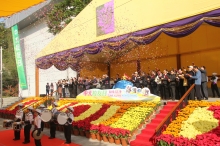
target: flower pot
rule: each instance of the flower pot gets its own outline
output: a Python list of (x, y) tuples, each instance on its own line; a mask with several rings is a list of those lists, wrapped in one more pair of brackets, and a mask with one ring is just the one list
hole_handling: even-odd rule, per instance
[(128, 139), (124, 138), (119, 139), (121, 140), (121, 145), (124, 146), (128, 146), (127, 140)]
[(114, 141), (116, 145), (120, 145), (121, 143), (120, 139), (114, 139)]
[(85, 132), (83, 130), (79, 130), (80, 137), (81, 136), (85, 136)]
[(88, 131), (86, 131), (85, 134), (87, 138), (90, 138), (90, 132)]
[(105, 142), (109, 142), (107, 136), (103, 135), (102, 138), (103, 141)]
[(143, 124), (141, 123), (138, 127), (140, 130), (142, 128)]
[(77, 129), (73, 129), (73, 134), (76, 136), (80, 135), (79, 134), (79, 130)]
[(100, 134), (98, 133), (96, 133), (96, 138), (99, 142), (100, 141), (102, 140)]
[(91, 133), (90, 136), (91, 139), (96, 139), (96, 134), (95, 133)]
[(114, 143), (114, 141), (113, 137), (109, 136), (111, 137), (108, 137), (109, 144), (110, 143)]

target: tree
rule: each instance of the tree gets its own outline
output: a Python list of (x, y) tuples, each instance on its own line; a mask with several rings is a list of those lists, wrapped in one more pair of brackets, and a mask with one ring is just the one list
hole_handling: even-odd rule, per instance
[(47, 14), (47, 25), (49, 29), (49, 32), (54, 34), (54, 35), (60, 32), (65, 26), (71, 22), (73, 18), (79, 14), (92, 0), (65, 0), (57, 4), (55, 4), (51, 11)]
[(2, 59), (3, 63), (3, 78), (2, 76), (3, 90), (4, 90), (3, 94), (7, 96), (16, 96), (18, 93), (18, 77), (16, 65), (15, 57), (14, 53), (12, 35), (10, 27), (9, 29), (4, 28), (4, 25), (0, 25), (0, 46), (4, 47), (3, 48), (3, 55)]

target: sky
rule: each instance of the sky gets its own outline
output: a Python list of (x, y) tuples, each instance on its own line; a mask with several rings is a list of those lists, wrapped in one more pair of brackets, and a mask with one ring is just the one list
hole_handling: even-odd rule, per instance
[(3, 22), (4, 20), (4, 18), (0, 18), (0, 22)]

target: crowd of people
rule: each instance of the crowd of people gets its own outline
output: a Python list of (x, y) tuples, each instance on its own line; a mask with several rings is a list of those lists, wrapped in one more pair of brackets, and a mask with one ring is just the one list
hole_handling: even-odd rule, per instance
[[(153, 70), (148, 73), (142, 72), (139, 75), (139, 72), (134, 72), (130, 77), (126, 76), (126, 80), (128, 80), (132, 82), (134, 86), (139, 87), (137, 88), (142, 88), (146, 87), (150, 89), (151, 93), (160, 96), (162, 99), (167, 100), (171, 99), (172, 100), (179, 100), (192, 85), (195, 84), (195, 88), (191, 91), (188, 97), (189, 100), (196, 100), (194, 99), (200, 100), (205, 99), (203, 100), (208, 100), (208, 89), (207, 84), (208, 80), (207, 73), (205, 66), (198, 67), (198, 66), (191, 65), (186, 68), (181, 69), (177, 70), (173, 69), (169, 71), (165, 69), (166, 70)], [(56, 93), (60, 98), (71, 97), (76, 97), (77, 95), (85, 90), (96, 88), (101, 89), (111, 89), (119, 80), (125, 79), (125, 75), (121, 79), (119, 74), (117, 74), (115, 78), (110, 78), (107, 74), (103, 74), (102, 78), (98, 78), (94, 75), (90, 80), (87, 76), (86, 78), (81, 77), (68, 79), (64, 79), (60, 80), (56, 83)], [(220, 96), (218, 88), (217, 83), (218, 78), (216, 73), (214, 73), (210, 80), (211, 82), (211, 87), (214, 98), (216, 93), (219, 98)], [(54, 90), (54, 85), (47, 83), (46, 87), (46, 91), (47, 95), (53, 94)]]

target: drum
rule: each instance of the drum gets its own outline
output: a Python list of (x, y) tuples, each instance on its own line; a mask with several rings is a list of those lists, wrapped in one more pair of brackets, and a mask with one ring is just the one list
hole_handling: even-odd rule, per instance
[(49, 122), (51, 120), (52, 116), (52, 112), (50, 110), (46, 109), (42, 112), (41, 117), (42, 121), (45, 122)]
[(33, 130), (31, 134), (34, 139), (38, 140), (42, 138), (43, 134), (42, 130), (39, 136), (37, 136), (37, 132), (39, 132), (35, 129), (36, 130)]
[(66, 113), (62, 112), (58, 115), (57, 120), (57, 121), (60, 125), (64, 125), (67, 121), (68, 117)]
[(14, 122), (13, 125), (13, 129), (16, 131), (20, 131), (22, 128), (22, 123), (20, 122)]
[(12, 127), (13, 120), (4, 120), (3, 123), (3, 127), (6, 128)]
[(68, 118), (66, 113), (62, 112), (56, 112), (54, 115), (54, 119), (58, 124), (63, 125), (66, 123)]

